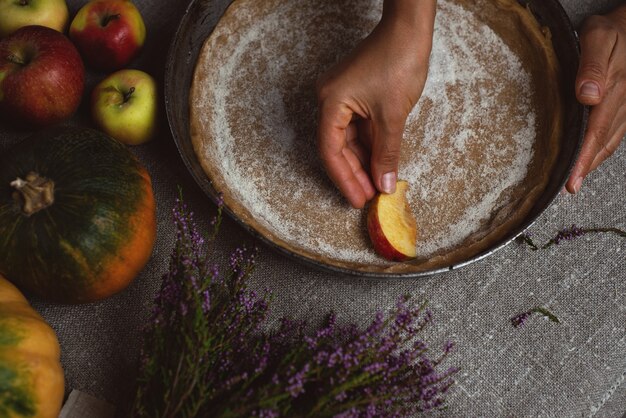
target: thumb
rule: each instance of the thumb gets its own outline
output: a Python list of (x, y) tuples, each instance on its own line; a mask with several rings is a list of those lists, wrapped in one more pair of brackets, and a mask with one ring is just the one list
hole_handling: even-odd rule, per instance
[(576, 80), (576, 96), (581, 104), (593, 106), (600, 103), (604, 95), (608, 74), (609, 63), (617, 38), (615, 31), (607, 27), (601, 19), (590, 20), (584, 29), (580, 39), (581, 47), (581, 56), (580, 63)]
[(394, 193), (396, 188), (397, 175), (401, 144), (404, 127), (404, 123), (394, 125), (382, 124), (374, 129), (372, 140), (371, 173), (374, 184), (379, 191), (385, 193)]

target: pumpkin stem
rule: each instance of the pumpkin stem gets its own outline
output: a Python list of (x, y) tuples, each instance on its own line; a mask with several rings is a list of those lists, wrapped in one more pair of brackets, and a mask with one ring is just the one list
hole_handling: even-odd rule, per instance
[(26, 175), (25, 180), (18, 178), (9, 184), (17, 190), (13, 194), (13, 199), (22, 205), (22, 210), (25, 215), (29, 216), (39, 211), (48, 207), (54, 203), (54, 182), (34, 172), (30, 172)]

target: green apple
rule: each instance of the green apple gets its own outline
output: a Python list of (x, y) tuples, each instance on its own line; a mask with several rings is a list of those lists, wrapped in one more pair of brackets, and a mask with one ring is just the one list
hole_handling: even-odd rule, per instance
[(155, 129), (157, 110), (157, 88), (154, 79), (145, 72), (131, 69), (125, 69), (113, 73), (99, 83), (92, 92), (91, 107), (93, 120), (100, 129), (121, 142), (130, 145), (136, 145), (144, 143), (152, 139)]
[(0, 38), (7, 36), (24, 26), (36, 25), (48, 27), (63, 33), (67, 25), (69, 17), (68, 8), (65, 0), (0, 0)]

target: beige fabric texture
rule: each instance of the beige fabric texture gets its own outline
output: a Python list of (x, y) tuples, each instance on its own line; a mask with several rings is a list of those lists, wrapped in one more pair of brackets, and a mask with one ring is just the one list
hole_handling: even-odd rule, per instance
[[(341, 320), (365, 324), (378, 309), (389, 310), (400, 295), (411, 294), (416, 300), (427, 299), (434, 313), (434, 323), (424, 336), (435, 348), (451, 338), (457, 345), (448, 364), (461, 366), (456, 385), (448, 397), (448, 409), (439, 416), (533, 417), (540, 416), (568, 417), (573, 416), (621, 417), (626, 407), (626, 242), (613, 236), (590, 235), (537, 253), (515, 242), (483, 260), (457, 271), (414, 280), (375, 280), (339, 276), (305, 267), (260, 244), (261, 254), (252, 285), (274, 291), (273, 318), (285, 315), (316, 321), (333, 309)], [(105, 301), (81, 306), (54, 305), (34, 300), (34, 306), (56, 330), (61, 344), (68, 392), (75, 388), (116, 405), (120, 417), (132, 399), (141, 334), (168, 261), (174, 238), (171, 211), (179, 184), (200, 223), (205, 226), (216, 208), (195, 184), (179, 156), (162, 113), (158, 137), (150, 144), (132, 148), (151, 173), (158, 207), (158, 239), (152, 258), (140, 276), (123, 292)], [(585, 227), (608, 226), (626, 229), (626, 146), (622, 145), (615, 155), (587, 178), (580, 195), (559, 197), (529, 231), (542, 243), (561, 228), (575, 224)], [(135, 1), (145, 19), (148, 32), (145, 50), (132, 66), (152, 73), (162, 86), (167, 49), (187, 2), (146, 0)], [(224, 262), (233, 248), (253, 238), (229, 219), (224, 221), (215, 258)], [(577, 26), (588, 14), (608, 11), (620, 1), (593, 0), (563, 0), (563, 4)], [(521, 330), (511, 327), (510, 317), (538, 305), (548, 308), (562, 320), (558, 325), (534, 315)], [(10, 145), (29, 134), (2, 126), (0, 130), (0, 153)], [(72, 122), (89, 126), (88, 99)], [(90, 90), (104, 75), (89, 73), (86, 91)], [(72, 16), (84, 2), (69, 0)]]

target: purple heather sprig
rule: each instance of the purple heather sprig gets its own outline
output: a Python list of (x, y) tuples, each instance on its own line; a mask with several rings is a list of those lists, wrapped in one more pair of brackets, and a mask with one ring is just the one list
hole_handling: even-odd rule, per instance
[[(554, 245), (558, 245), (565, 241), (572, 241), (584, 235), (589, 234), (598, 233), (602, 234), (607, 233), (614, 234), (619, 237), (626, 238), (626, 231), (616, 228), (581, 228), (573, 224), (571, 227), (562, 229), (551, 239), (545, 244), (541, 246), (537, 245), (533, 240), (529, 232), (522, 233), (518, 238), (519, 241), (525, 243), (534, 251), (542, 249), (546, 249)], [(511, 318), (512, 325), (516, 328), (523, 327), (529, 318), (534, 313), (539, 313), (556, 323), (560, 322), (556, 316), (544, 308), (538, 307), (519, 314)]]
[(527, 321), (533, 313), (538, 313), (542, 315), (551, 321), (556, 323), (560, 323), (560, 321), (555, 315), (545, 308), (541, 307), (536, 307), (521, 313), (511, 318), (511, 324), (516, 328), (524, 327)]
[(555, 246), (556, 245), (565, 240), (566, 241), (571, 241), (585, 234), (585, 231), (573, 224), (570, 228), (566, 228), (558, 232), (558, 234), (553, 238)]
[(609, 233), (614, 234), (620, 237), (626, 238), (626, 231), (616, 228), (581, 228), (573, 224), (572, 226), (561, 230), (551, 239), (545, 244), (539, 247), (532, 239), (530, 233), (524, 233), (520, 235), (518, 239), (522, 242), (530, 246), (532, 250), (546, 249), (554, 245), (558, 245), (565, 241), (572, 241), (586, 234), (601, 233)]
[[(169, 271), (164, 275), (161, 290), (157, 296), (151, 322), (144, 339), (137, 392), (132, 413), (136, 417), (331, 417), (399, 417), (442, 407), (457, 368), (442, 366), (454, 345), (448, 341), (437, 358), (430, 357), (428, 345), (417, 336), (432, 322), (432, 313), (423, 305), (414, 307), (406, 297), (399, 299), (394, 310), (388, 314), (377, 312), (369, 326), (362, 330), (354, 324), (341, 325), (332, 312), (321, 326), (309, 333), (306, 322), (282, 319), (279, 329), (268, 332), (269, 292), (261, 295), (249, 289), (247, 283), (256, 263), (256, 248), (240, 247), (230, 255), (226, 275), (210, 260), (205, 250), (208, 241), (199, 234), (192, 215), (180, 199), (176, 205), (173, 215), (177, 233)], [(220, 225), (221, 208), (213, 225)]]
[(524, 326), (528, 318), (531, 316), (532, 312), (531, 311), (527, 311), (519, 314), (511, 318), (512, 325), (516, 328), (518, 328)]
[[(432, 321), (432, 317), (424, 307), (407, 307), (406, 299), (402, 298), (393, 313), (386, 318), (381, 312), (376, 314), (371, 324), (363, 332), (353, 325), (338, 326), (335, 315), (331, 313), (322, 327), (311, 336), (302, 336), (302, 325), (286, 321), (276, 335), (272, 337), (279, 352), (281, 361), (274, 369), (287, 371), (286, 376), (276, 372), (271, 380), (279, 387), (281, 381), (288, 384), (287, 388), (297, 415), (326, 416), (403, 416), (440, 407), (444, 401), (445, 394), (452, 383), (452, 376), (458, 369), (450, 368), (439, 371), (440, 366), (452, 348), (451, 342), (445, 345), (442, 355), (436, 359), (430, 359), (427, 354), (427, 345), (415, 336)], [(305, 364), (300, 369), (293, 364)]]

